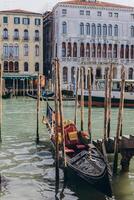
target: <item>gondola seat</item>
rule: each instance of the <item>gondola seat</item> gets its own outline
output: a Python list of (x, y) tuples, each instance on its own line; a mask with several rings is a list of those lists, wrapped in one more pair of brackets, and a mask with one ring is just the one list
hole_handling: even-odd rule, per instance
[(75, 151), (74, 150), (67, 147), (65, 147), (65, 151), (67, 154), (70, 153), (74, 153)]

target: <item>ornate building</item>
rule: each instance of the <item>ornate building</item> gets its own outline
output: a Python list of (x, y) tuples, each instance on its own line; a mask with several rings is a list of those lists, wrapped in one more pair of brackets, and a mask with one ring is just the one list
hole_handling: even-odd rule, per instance
[[(85, 88), (87, 87), (87, 73), (88, 67), (92, 67), (94, 81), (97, 79), (104, 79), (105, 67), (110, 65), (111, 62), (114, 63), (114, 78), (120, 78), (120, 68), (123, 63), (126, 69), (126, 74), (128, 79), (134, 79), (134, 8), (127, 6), (93, 0), (78, 0), (68, 1), (56, 4), (52, 11), (45, 16), (44, 17), (44, 30), (47, 29), (47, 33), (45, 33), (45, 37), (47, 41), (48, 39), (47, 47), (44, 41), (44, 54), (46, 59), (45, 62), (49, 62), (49, 71), (53, 72), (52, 71), (51, 62), (52, 58), (58, 57), (62, 68), (62, 84), (74, 84), (76, 79), (76, 69), (80, 66), (84, 68), (84, 72)], [(51, 29), (53, 33), (52, 35), (49, 34)]]
[(21, 10), (8, 10), (6, 11), (0, 11), (0, 30), (1, 34), (0, 41), (0, 45), (1, 49), (0, 54), (0, 62), (2, 66), (3, 70), (4, 83), (6, 88), (12, 88), (15, 92), (24, 91), (27, 89), (33, 89), (34, 85), (34, 80), (36, 79), (38, 72), (43, 72), (43, 36), (42, 15), (39, 13), (35, 13), (27, 11)]

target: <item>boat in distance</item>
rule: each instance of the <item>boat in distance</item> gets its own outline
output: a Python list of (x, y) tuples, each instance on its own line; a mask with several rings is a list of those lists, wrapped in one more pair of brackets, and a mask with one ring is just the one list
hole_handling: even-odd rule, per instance
[[(96, 88), (92, 90), (92, 105), (98, 107), (104, 107), (105, 97), (105, 81), (103, 80), (98, 80), (98, 82)], [(134, 80), (126, 80), (125, 83), (124, 100), (124, 107), (129, 108), (134, 108)], [(111, 95), (111, 106), (114, 107), (119, 107), (120, 99), (120, 80), (113, 80), (113, 83)], [(88, 90), (84, 90), (84, 106), (88, 106)], [(79, 92), (78, 98), (79, 104), (81, 100), (81, 95)]]
[[(89, 141), (88, 133), (87, 133), (83, 131), (78, 131), (74, 122), (73, 122), (69, 120), (65, 120), (64, 123), (65, 145), (65, 151), (67, 163), (67, 168), (71, 169), (74, 173), (87, 182), (100, 192), (110, 197), (112, 197), (112, 191), (110, 179), (110, 176), (107, 164), (104, 157), (98, 149), (91, 143)], [(46, 125), (50, 134), (50, 138), (55, 147), (56, 130), (55, 127), (55, 113), (48, 103), (47, 104), (47, 111), (46, 115), (45, 122)], [(58, 128), (58, 135), (59, 143), (61, 146), (62, 142), (62, 139), (61, 130), (59, 126)]]

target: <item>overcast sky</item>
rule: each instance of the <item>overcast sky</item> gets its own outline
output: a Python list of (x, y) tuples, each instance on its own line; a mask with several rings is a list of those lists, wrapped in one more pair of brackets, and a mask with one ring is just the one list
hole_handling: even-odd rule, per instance
[[(68, 0), (0, 0), (0, 10), (9, 9), (16, 9), (16, 8), (28, 10), (37, 12), (41, 12), (42, 13), (47, 10), (51, 10), (51, 9), (57, 2), (66, 1)], [(134, 6), (134, 0), (101, 0), (103, 1), (116, 3), (132, 6)]]

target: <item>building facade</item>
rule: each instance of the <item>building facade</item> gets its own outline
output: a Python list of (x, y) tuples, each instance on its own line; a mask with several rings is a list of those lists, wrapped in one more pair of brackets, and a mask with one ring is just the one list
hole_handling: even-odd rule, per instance
[[(92, 67), (93, 78), (94, 82), (98, 79), (104, 79), (105, 75), (105, 68), (110, 65), (111, 61), (114, 65), (113, 75), (114, 79), (120, 78), (120, 72), (122, 64), (125, 66), (126, 74), (126, 79), (134, 79), (134, 8), (132, 7), (109, 3), (96, 1), (96, 0), (75, 0), (71, 1), (57, 3), (50, 14), (44, 17), (44, 30), (46, 26), (45, 22), (51, 17), (52, 22), (51, 23), (50, 29), (53, 30), (53, 35), (51, 39), (51, 43), (49, 40), (49, 46), (52, 50), (52, 54), (51, 58), (59, 57), (61, 67), (62, 85), (71, 84), (69, 85), (74, 85), (76, 80), (76, 72), (78, 67), (83, 67), (84, 71), (85, 88), (87, 88), (87, 79), (88, 67)], [(49, 31), (49, 25), (48, 27), (48, 33)], [(47, 53), (49, 52), (47, 49)], [(52, 72), (52, 65), (51, 70)]]
[(34, 88), (36, 77), (37, 79), (38, 72), (43, 73), (43, 26), (42, 15), (39, 13), (35, 13), (27, 11), (19, 10), (9, 10), (5, 11), (0, 11), (0, 31), (1, 35), (0, 40), (0, 62), (3, 70), (4, 84), (6, 89), (11, 88), (16, 94), (20, 91), (26, 92), (24, 91)]

